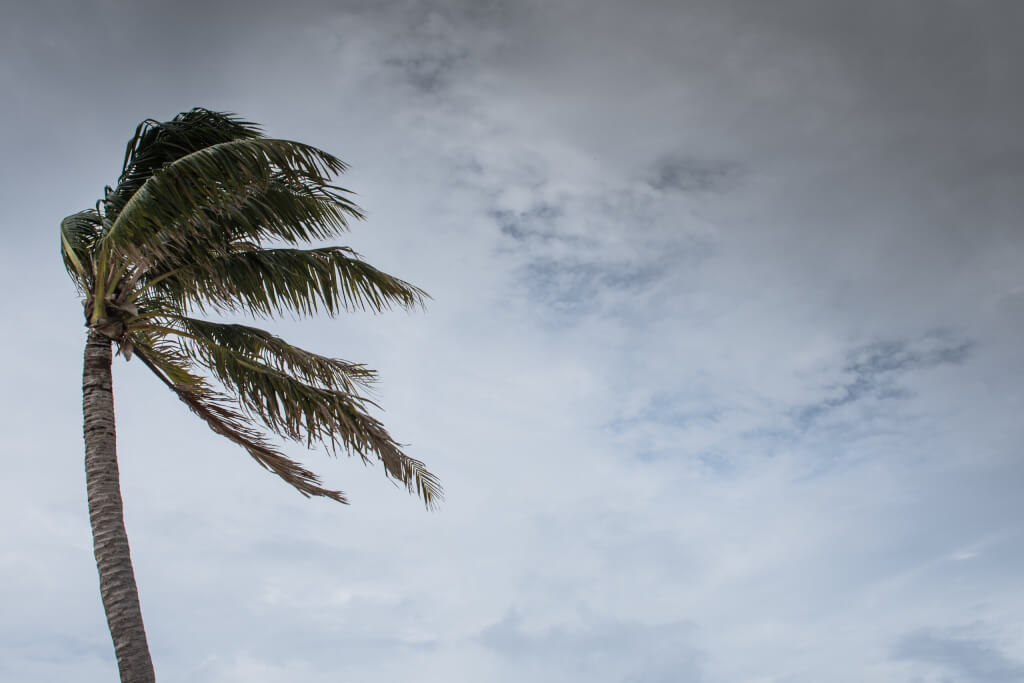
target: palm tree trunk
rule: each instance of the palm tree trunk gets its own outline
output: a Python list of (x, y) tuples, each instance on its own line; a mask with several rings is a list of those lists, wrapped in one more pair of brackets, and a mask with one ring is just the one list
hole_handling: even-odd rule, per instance
[(117, 658), (121, 683), (154, 683), (155, 676), (146, 638), (124, 522), (117, 461), (111, 367), (111, 341), (95, 331), (90, 330), (84, 356), (83, 400), (86, 478), (89, 510), (102, 599)]

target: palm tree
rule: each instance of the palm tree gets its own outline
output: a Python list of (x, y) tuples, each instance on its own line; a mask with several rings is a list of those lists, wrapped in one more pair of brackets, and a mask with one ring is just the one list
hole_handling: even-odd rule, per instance
[(365, 366), (305, 351), (259, 328), (200, 319), (197, 314), (243, 312), (260, 318), (287, 312), (303, 315), (358, 309), (411, 308), (422, 304), (426, 293), (365, 263), (352, 249), (339, 246), (298, 248), (307, 242), (332, 238), (347, 230), (349, 219), (364, 217), (345, 189), (329, 182), (347, 167), (340, 159), (307, 144), (264, 137), (256, 125), (228, 114), (195, 108), (165, 122), (143, 121), (128, 144), (122, 172), (115, 188), (108, 187), (95, 207), (64, 218), (60, 231), (64, 263), (82, 296), (87, 330), (83, 379), (85, 459), (89, 510), (102, 599), (123, 682), (154, 681), (124, 523), (117, 465), (111, 372), (112, 342), (127, 361), (135, 356), (215, 432), (244, 448), (252, 458), (303, 494), (347, 503), (343, 492), (324, 488), (316, 475), (282, 453), (267, 437), (272, 434), (360, 457), (366, 463), (380, 459), (386, 474), (433, 507), (442, 493), (438, 479), (405, 452), (368, 410), (376, 405), (364, 395), (376, 374)]

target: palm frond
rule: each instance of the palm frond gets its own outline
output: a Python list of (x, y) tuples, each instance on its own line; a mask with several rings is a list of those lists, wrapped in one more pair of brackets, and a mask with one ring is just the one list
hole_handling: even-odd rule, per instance
[(305, 496), (325, 497), (343, 503), (348, 504), (344, 492), (322, 488), (319, 477), (273, 447), (259, 431), (253, 429), (247, 418), (232, 407), (233, 403), (230, 398), (212, 390), (200, 383), (176, 383), (170, 378), (175, 374), (192, 374), (178, 360), (154, 348), (136, 345), (136, 354), (143, 363), (189, 407), (191, 411), (205, 421), (212, 430), (244, 448), (260, 465), (274, 473)]
[(93, 248), (100, 234), (102, 226), (102, 219), (95, 209), (90, 209), (70, 215), (61, 221), (60, 232), (62, 247), (62, 256), (68, 272), (80, 287), (87, 288), (92, 274), (92, 254)]
[(104, 210), (108, 216), (117, 216), (123, 206), (151, 175), (163, 166), (191, 153), (218, 143), (263, 136), (257, 124), (242, 119), (230, 113), (216, 112), (201, 108), (195, 108), (176, 116), (170, 121), (161, 122), (151, 119), (141, 122), (127, 145), (122, 172), (116, 188), (105, 195)]
[(368, 399), (351, 392), (305, 381), (271, 366), (256, 357), (243, 354), (198, 338), (186, 337), (181, 340), (191, 356), (198, 358), (250, 414), (261, 420), (268, 428), (282, 436), (304, 442), (310, 447), (317, 443), (324, 443), (333, 451), (341, 450), (360, 457), (367, 464), (373, 454), (381, 461), (388, 475), (404, 484), (409, 491), (418, 494), (429, 508), (443, 496), (439, 480), (425, 468), (423, 463), (408, 456), (386, 430), (380, 421), (368, 414), (367, 407), (377, 405)]
[(247, 195), (234, 205), (212, 205), (196, 207), (193, 213), (165, 226), (154, 238), (160, 248), (135, 249), (132, 256), (152, 278), (185, 265), (194, 265), (214, 256), (236, 251), (242, 246), (252, 248), (267, 240), (297, 244), (335, 237), (349, 229), (349, 218), (363, 219), (363, 212), (346, 196), (347, 190), (331, 185), (320, 185), (297, 178), (278, 174), (264, 186), (252, 185)]
[(204, 311), (208, 307), (223, 311), (244, 310), (257, 316), (268, 316), (290, 311), (304, 315), (316, 314), (322, 308), (332, 316), (343, 310), (367, 310), (380, 311), (396, 306), (407, 309), (422, 305), (427, 295), (423, 290), (379, 270), (361, 260), (353, 250), (343, 247), (326, 247), (315, 249), (261, 249), (245, 250), (225, 255), (212, 255), (190, 267), (180, 269), (153, 286), (154, 290), (185, 305), (193, 305)]
[(196, 342), (221, 348), (239, 357), (256, 359), (281, 373), (297, 377), (308, 383), (352, 393), (369, 388), (376, 379), (376, 372), (363, 365), (328, 357), (299, 348), (264, 330), (246, 325), (219, 323), (181, 316), (170, 319), (170, 324), (177, 326), (186, 335)]
[(331, 175), (342, 172), (346, 167), (340, 159), (309, 145), (292, 141), (263, 138), (251, 138), (218, 143), (183, 156), (157, 170), (131, 195), (101, 240), (112, 249), (131, 246), (161, 254), (169, 244), (182, 244), (195, 237), (223, 235), (224, 227), (219, 221), (210, 220), (209, 214), (229, 213), (250, 198), (253, 187), (265, 189), (276, 177), (292, 175), (316, 184), (328, 185)]
[(362, 211), (349, 197), (352, 193), (344, 188), (324, 183), (319, 179), (306, 177), (294, 172), (277, 174), (264, 184), (250, 186), (249, 193), (236, 204), (220, 210), (214, 207), (203, 207), (198, 210), (206, 215), (202, 218), (219, 221), (233, 240), (246, 239), (258, 242), (268, 239), (278, 239), (293, 244), (336, 237), (349, 229), (349, 218), (364, 219)]

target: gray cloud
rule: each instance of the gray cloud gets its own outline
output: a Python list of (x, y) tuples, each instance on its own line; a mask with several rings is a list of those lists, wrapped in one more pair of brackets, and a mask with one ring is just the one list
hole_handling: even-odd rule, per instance
[(602, 305), (602, 292), (612, 290), (625, 295), (640, 290), (658, 280), (664, 273), (664, 265), (617, 263), (596, 264), (592, 263), (573, 263), (560, 260), (547, 260), (539, 259), (528, 264), (523, 276), (532, 295), (538, 302), (549, 306), (557, 313), (569, 313), (576, 315), (592, 313)]
[(543, 241), (560, 238), (552, 224), (563, 215), (560, 208), (552, 204), (541, 203), (526, 210), (517, 212), (506, 209), (496, 209), (489, 212), (503, 234), (517, 240), (533, 239)]
[(739, 169), (735, 164), (719, 161), (706, 161), (683, 157), (668, 157), (658, 161), (646, 180), (653, 188), (659, 190), (670, 190), (682, 192), (697, 192), (724, 191), (733, 186), (738, 181)]
[(515, 610), (507, 613), (503, 619), (485, 629), (480, 636), (481, 643), (509, 659), (513, 666), (527, 666), (528, 670), (553, 681), (590, 680), (611, 683), (668, 683), (679, 681), (698, 683), (705, 679), (702, 673), (703, 654), (692, 643), (693, 627), (685, 622), (657, 625), (638, 624), (614, 621), (595, 621), (588, 619), (577, 629), (557, 628), (530, 631)]
[(907, 373), (948, 364), (959, 365), (966, 361), (974, 345), (970, 342), (960, 342), (950, 338), (945, 334), (938, 333), (925, 336), (914, 343), (906, 341), (886, 341), (873, 343), (850, 351), (842, 373), (849, 379), (834, 388), (834, 396), (796, 410), (796, 421), (799, 428), (808, 429), (820, 418), (838, 409), (869, 398), (878, 401), (910, 398), (912, 394), (898, 383), (899, 378)]
[(894, 646), (892, 656), (897, 660), (913, 662), (936, 668), (951, 676), (953, 681), (985, 683), (1018, 683), (1024, 680), (1024, 663), (1011, 659), (993, 643), (982, 639), (944, 635), (927, 630), (923, 630), (907, 635)]

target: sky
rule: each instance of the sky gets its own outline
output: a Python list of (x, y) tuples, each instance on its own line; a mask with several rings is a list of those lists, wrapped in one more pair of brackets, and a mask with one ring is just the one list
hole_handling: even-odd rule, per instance
[(98, 594), (84, 490), (80, 380), (85, 333), (79, 301), (59, 259), (57, 228), (63, 216), (91, 206), (119, 173), (125, 145), (139, 122), (201, 106), (258, 121), (269, 135), (318, 145), (351, 164), (343, 180), (369, 215), (346, 240), (372, 263), (428, 290), (427, 311), (268, 321), (266, 327), (299, 345), (378, 368), (380, 414), (394, 436), (442, 479), (447, 499), (434, 513), (387, 481), (381, 468), (287, 446), (353, 504), (304, 499), (199, 422), (137, 362), (116, 361), (114, 375), (122, 488), (143, 612), (158, 677), (163, 681), (544, 683), (1004, 683), (1024, 680), (1024, 349), (1024, 42), (1024, 5), (1017, 0), (638, 0), (182, 2), (38, 0), (0, 9), (0, 220), (4, 374), (0, 413), (6, 440), (0, 491), (0, 680), (114, 681), (117, 669)]

